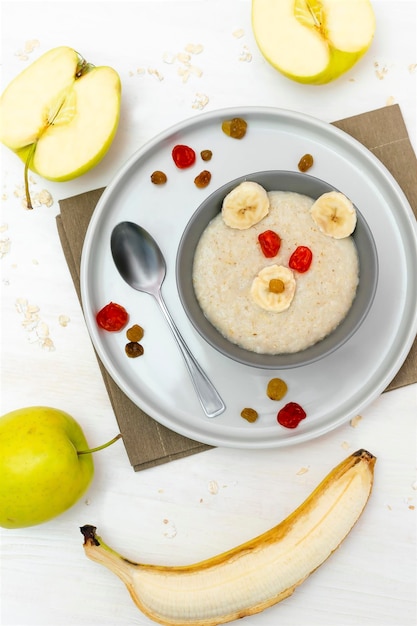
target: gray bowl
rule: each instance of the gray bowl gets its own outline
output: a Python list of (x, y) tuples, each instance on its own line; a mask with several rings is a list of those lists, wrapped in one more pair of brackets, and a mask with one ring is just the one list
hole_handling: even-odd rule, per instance
[(319, 179), (303, 173), (288, 171), (264, 171), (242, 176), (227, 183), (208, 196), (196, 210), (187, 224), (179, 244), (176, 262), (176, 280), (181, 303), (191, 323), (201, 336), (213, 347), (227, 357), (246, 365), (266, 369), (284, 369), (303, 366), (323, 358), (341, 347), (358, 329), (368, 314), (374, 298), (378, 279), (378, 261), (375, 243), (371, 232), (363, 216), (357, 208), (357, 224), (353, 235), (359, 258), (359, 282), (355, 298), (347, 315), (331, 334), (312, 346), (295, 353), (273, 355), (252, 352), (234, 344), (224, 337), (210, 322), (205, 316), (196, 298), (193, 286), (192, 273), (195, 249), (203, 232), (208, 224), (221, 210), (223, 199), (232, 189), (245, 180), (256, 181), (268, 191), (276, 190), (300, 193), (315, 199), (326, 192), (337, 191), (333, 186)]

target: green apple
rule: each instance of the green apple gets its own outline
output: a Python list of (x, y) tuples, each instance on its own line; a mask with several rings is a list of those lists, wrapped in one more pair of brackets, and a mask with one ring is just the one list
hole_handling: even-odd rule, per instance
[(36, 406), (15, 410), (0, 417), (0, 526), (7, 528), (18, 528), (40, 524), (57, 516), (72, 506), (88, 488), (94, 475), (94, 467), (91, 453), (108, 446), (122, 436), (119, 435), (99, 448), (89, 449), (84, 433), (76, 420), (66, 412), (50, 407)]
[[(82, 175), (98, 163), (107, 152), (115, 136), (120, 118), (121, 84), (119, 75), (113, 68), (105, 66), (98, 67), (86, 62), (73, 48), (62, 46), (50, 50), (26, 68), (7, 86), (0, 99), (0, 141), (18, 155), (26, 165), (25, 180), (27, 190), (27, 170), (29, 169), (47, 179), (54, 181), (66, 181)], [(31, 208), (29, 196), (27, 207)]]
[(368, 50), (373, 40), (375, 29), (375, 16), (370, 0), (252, 0), (252, 27), (258, 47), (269, 63), (287, 77), (298, 82), (317, 85), (327, 83), (337, 78), (352, 67)]

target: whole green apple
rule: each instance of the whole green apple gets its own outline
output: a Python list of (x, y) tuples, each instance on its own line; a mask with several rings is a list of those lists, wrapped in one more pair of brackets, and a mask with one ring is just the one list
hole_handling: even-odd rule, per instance
[(36, 406), (15, 410), (0, 417), (0, 526), (7, 528), (18, 528), (35, 525), (48, 521), (68, 509), (79, 499), (89, 486), (94, 474), (92, 452), (108, 445), (121, 435), (102, 447), (89, 450), (85, 436), (78, 422), (66, 412), (50, 407)]
[(320, 85), (334, 80), (350, 69), (368, 50), (372, 42), (375, 30), (375, 17), (370, 0), (252, 0), (252, 25), (255, 39), (261, 52), (268, 62), (285, 76), (300, 83)]
[(6, 88), (0, 98), (0, 141), (18, 155), (25, 164), (25, 182), (28, 208), (32, 208), (28, 188), (28, 169), (47, 179), (58, 182), (72, 179), (83, 174), (92, 168), (104, 157), (114, 138), (119, 123), (121, 100), (121, 83), (119, 75), (113, 68), (106, 66), (95, 66), (87, 61), (75, 50), (65, 45), (49, 50), (16, 76)]

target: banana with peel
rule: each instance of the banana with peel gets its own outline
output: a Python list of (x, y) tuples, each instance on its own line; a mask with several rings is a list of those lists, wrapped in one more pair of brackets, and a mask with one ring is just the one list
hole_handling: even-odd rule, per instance
[(135, 563), (112, 550), (97, 534), (95, 526), (87, 525), (80, 529), (84, 536), (84, 549), (87, 557), (109, 568), (124, 582), (138, 608), (151, 619), (167, 626), (214, 626), (262, 611), (291, 595), (298, 586), (331, 555), (348, 534), (362, 513), (372, 491), (375, 457), (362, 448), (348, 457), (332, 470), (301, 505), (278, 525), (255, 538), (226, 552), (192, 565), (170, 566)]

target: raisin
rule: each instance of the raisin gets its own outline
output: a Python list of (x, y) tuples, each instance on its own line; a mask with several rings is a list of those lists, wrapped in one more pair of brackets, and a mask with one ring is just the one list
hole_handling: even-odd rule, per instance
[(278, 378), (273, 378), (268, 382), (267, 389), (267, 395), (270, 399), (275, 400), (280, 400), (284, 397), (287, 392), (287, 384), (282, 379)]
[(194, 182), (197, 188), (204, 188), (208, 186), (211, 180), (211, 173), (207, 170), (203, 170), (194, 180)]
[(155, 184), (156, 185), (161, 185), (166, 183), (167, 181), (167, 177), (165, 173), (161, 171), (157, 170), (158, 171), (154, 171), (151, 175), (151, 182)]
[(312, 155), (307, 153), (302, 157), (301, 158), (298, 164), (298, 168), (301, 172), (305, 172), (311, 168), (314, 162), (313, 156)]
[(132, 342), (127, 343), (125, 347), (125, 351), (128, 357), (131, 358), (136, 358), (143, 355), (144, 354), (144, 350), (143, 346), (139, 343), (134, 341), (130, 341)]
[(143, 338), (144, 334), (144, 329), (140, 326), (137, 323), (130, 328), (126, 331), (126, 335), (127, 339), (131, 342), (138, 342)]
[(258, 417), (258, 413), (255, 409), (249, 408), (244, 408), (241, 412), (241, 417), (245, 419), (249, 422), (252, 423), (256, 421)]
[(224, 133), (228, 136), (236, 139), (240, 139), (244, 137), (246, 133), (247, 129), (247, 123), (244, 119), (240, 118), (235, 118), (223, 121), (222, 125), (222, 129)]
[(203, 161), (210, 161), (212, 157), (212, 151), (207, 149), (201, 151), (200, 155)]
[(283, 293), (285, 289), (285, 285), (283, 281), (280, 279), (271, 279), (269, 282), (269, 291), (276, 294)]

